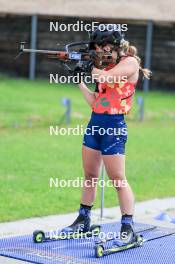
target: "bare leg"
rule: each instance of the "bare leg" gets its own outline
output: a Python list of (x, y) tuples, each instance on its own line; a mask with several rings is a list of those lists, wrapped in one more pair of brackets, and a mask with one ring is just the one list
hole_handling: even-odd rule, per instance
[(125, 155), (103, 155), (103, 159), (107, 173), (110, 179), (114, 182), (116, 186), (120, 186), (121, 187), (116, 187), (118, 194), (119, 202), (122, 215), (126, 214), (131, 215), (133, 215), (134, 211), (134, 196), (130, 186), (126, 181), (122, 188), (121, 182), (122, 180), (126, 180), (125, 173)]
[[(63, 229), (62, 231), (69, 233), (80, 231), (85, 232), (89, 231), (90, 227), (91, 220), (90, 216), (91, 208), (95, 199), (97, 186), (97, 182), (100, 170), (102, 158), (100, 151), (94, 150), (83, 145), (82, 150), (82, 156), (84, 172), (84, 186), (82, 191), (81, 204), (79, 211), (79, 214), (75, 221), (69, 226)], [(94, 186), (92, 183), (93, 179), (96, 179)]]
[(93, 185), (92, 182), (92, 178), (96, 179), (96, 183), (99, 175), (102, 159), (101, 152), (87, 147), (83, 145), (82, 150), (82, 156), (84, 172), (85, 179), (84, 180), (84, 185), (82, 194), (81, 203), (87, 205), (91, 206), (93, 203), (95, 199), (96, 195), (97, 184)]

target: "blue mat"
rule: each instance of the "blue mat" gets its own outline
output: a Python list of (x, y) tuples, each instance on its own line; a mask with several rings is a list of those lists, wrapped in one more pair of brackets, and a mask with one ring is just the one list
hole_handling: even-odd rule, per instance
[[(52, 242), (45, 242), (41, 244), (37, 244), (33, 243), (31, 234), (26, 236), (22, 236), (0, 239), (0, 255), (16, 259), (27, 261), (32, 263), (45, 264), (96, 264), (100, 263), (107, 264), (112, 264), (116, 263), (121, 264), (150, 264), (154, 263), (159, 264), (175, 264), (175, 236), (173, 235), (145, 243), (143, 247), (131, 249), (104, 257), (99, 259), (94, 257), (94, 239), (81, 239), (63, 240)], [(165, 234), (172, 229), (167, 229), (158, 227), (156, 230), (148, 231), (143, 233), (145, 238), (152, 238), (162, 234)], [(102, 225), (102, 232), (114, 232), (119, 231), (120, 227), (120, 223), (115, 223), (109, 224)], [(140, 229), (149, 227), (148, 225), (140, 224), (136, 224), (136, 229)], [(110, 245), (111, 242), (107, 244)]]

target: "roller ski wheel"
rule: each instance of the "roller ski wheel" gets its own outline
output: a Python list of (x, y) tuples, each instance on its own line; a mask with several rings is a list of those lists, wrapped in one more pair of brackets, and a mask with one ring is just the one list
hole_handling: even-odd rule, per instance
[(139, 247), (143, 246), (144, 242), (143, 236), (142, 235), (138, 235), (136, 236), (136, 240), (137, 246), (135, 247)]
[(95, 248), (95, 257), (99, 258), (103, 257), (104, 253), (104, 246), (102, 245), (96, 245)]
[(45, 233), (44, 232), (40, 230), (37, 230), (33, 232), (33, 239), (34, 243), (41, 243), (45, 241)]

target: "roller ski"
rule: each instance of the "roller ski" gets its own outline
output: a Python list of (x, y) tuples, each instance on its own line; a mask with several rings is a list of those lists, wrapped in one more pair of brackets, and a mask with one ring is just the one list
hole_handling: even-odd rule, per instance
[[(135, 237), (135, 241), (132, 242), (125, 245), (119, 245), (120, 243), (118, 244), (118, 246), (116, 242), (112, 247), (106, 248), (105, 249), (105, 244), (102, 242), (95, 245), (95, 256), (98, 258), (102, 257), (106, 255), (110, 255), (110, 254), (119, 252), (124, 251), (129, 249), (143, 246), (145, 242), (148, 242), (154, 240), (163, 238), (168, 236), (175, 235), (175, 229), (172, 229), (172, 231), (170, 231), (161, 235), (156, 236), (156, 237), (146, 239), (142, 236), (144, 235), (136, 235)], [(144, 230), (147, 231), (149, 230)]]
[(115, 242), (111, 247), (107, 248), (105, 248), (104, 243), (99, 243), (95, 245), (95, 256), (98, 258), (114, 253), (120, 252), (126, 250), (133, 248), (139, 247), (142, 246), (144, 241), (142, 236), (140, 235), (135, 235), (134, 240), (132, 242), (126, 243), (120, 240), (116, 241)]
[(138, 247), (143, 245), (143, 241), (142, 236), (136, 234), (135, 230), (134, 229), (134, 225), (132, 219), (133, 218), (129, 216), (122, 216), (121, 222), (121, 226), (120, 237), (115, 239), (114, 239), (113, 243), (111, 247), (105, 249), (104, 245), (105, 243), (104, 241), (98, 242), (96, 243), (95, 248), (95, 256), (98, 257), (103, 257), (104, 255), (108, 255), (112, 253), (118, 252), (132, 248)]
[[(100, 244), (104, 244), (111, 241), (115, 240), (119, 238), (119, 236), (115, 236), (117, 235), (113, 236), (109, 238), (99, 239), (95, 241), (96, 246), (97, 245)], [(150, 231), (151, 231), (157, 228), (157, 227), (153, 225), (145, 228), (141, 228), (135, 231), (136, 235), (138, 235), (143, 232)]]
[[(148, 238), (144, 238), (144, 236), (140, 234), (140, 232), (145, 233), (143, 232), (149, 231), (153, 231), (153, 230), (157, 231), (157, 227), (156, 226), (152, 226), (135, 232), (134, 229), (133, 224), (129, 224), (124, 225), (122, 224), (121, 230), (119, 238), (112, 238), (95, 242), (95, 256), (98, 258), (115, 253), (127, 250), (129, 249), (143, 246), (145, 242), (146, 242), (158, 239), (175, 234), (175, 229), (172, 229), (172, 230), (154, 237)], [(113, 240), (113, 243), (108, 246), (107, 248), (107, 243)], [(121, 233), (123, 232), (124, 234)]]
[(48, 234), (40, 230), (37, 230), (33, 232), (33, 241), (36, 243), (40, 243), (44, 242), (60, 240), (69, 239), (73, 239), (94, 237), (99, 235), (101, 227), (100, 225), (90, 225), (90, 210), (81, 206), (79, 212), (79, 214), (77, 218), (73, 223), (73, 224), (61, 230), (58, 234), (52, 233)]

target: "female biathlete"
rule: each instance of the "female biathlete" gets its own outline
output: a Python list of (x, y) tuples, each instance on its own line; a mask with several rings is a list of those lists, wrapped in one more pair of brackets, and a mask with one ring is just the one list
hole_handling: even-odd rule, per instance
[[(122, 216), (121, 219), (121, 225), (120, 238), (123, 242), (128, 243), (132, 242), (135, 237), (133, 218), (134, 210), (134, 196), (131, 188), (126, 180), (125, 169), (125, 144), (127, 140), (127, 126), (124, 119), (124, 115), (127, 115), (131, 109), (133, 97), (140, 70), (146, 78), (149, 78), (149, 70), (141, 68), (139, 57), (137, 55), (137, 50), (134, 46), (130, 46), (129, 42), (125, 41), (120, 31), (116, 31), (114, 27), (110, 28), (106, 24), (106, 29), (101, 30), (100, 25), (96, 30), (91, 33), (91, 42), (90, 46), (98, 52), (111, 52), (114, 63), (109, 65), (103, 69), (99, 69), (93, 66), (91, 62), (85, 65), (86, 71), (91, 73), (97, 81), (97, 86), (95, 91), (93, 92), (88, 89), (84, 82), (79, 83), (79, 87), (85, 99), (92, 109), (92, 114), (83, 140), (82, 155), (84, 174), (84, 184), (78, 217), (73, 224), (61, 230), (68, 233), (76, 232), (79, 230), (86, 233), (90, 228), (90, 214), (96, 194), (97, 180), (99, 175), (102, 162), (103, 161), (109, 178), (113, 183), (117, 191)], [(101, 128), (103, 128), (103, 133), (99, 133)]]

